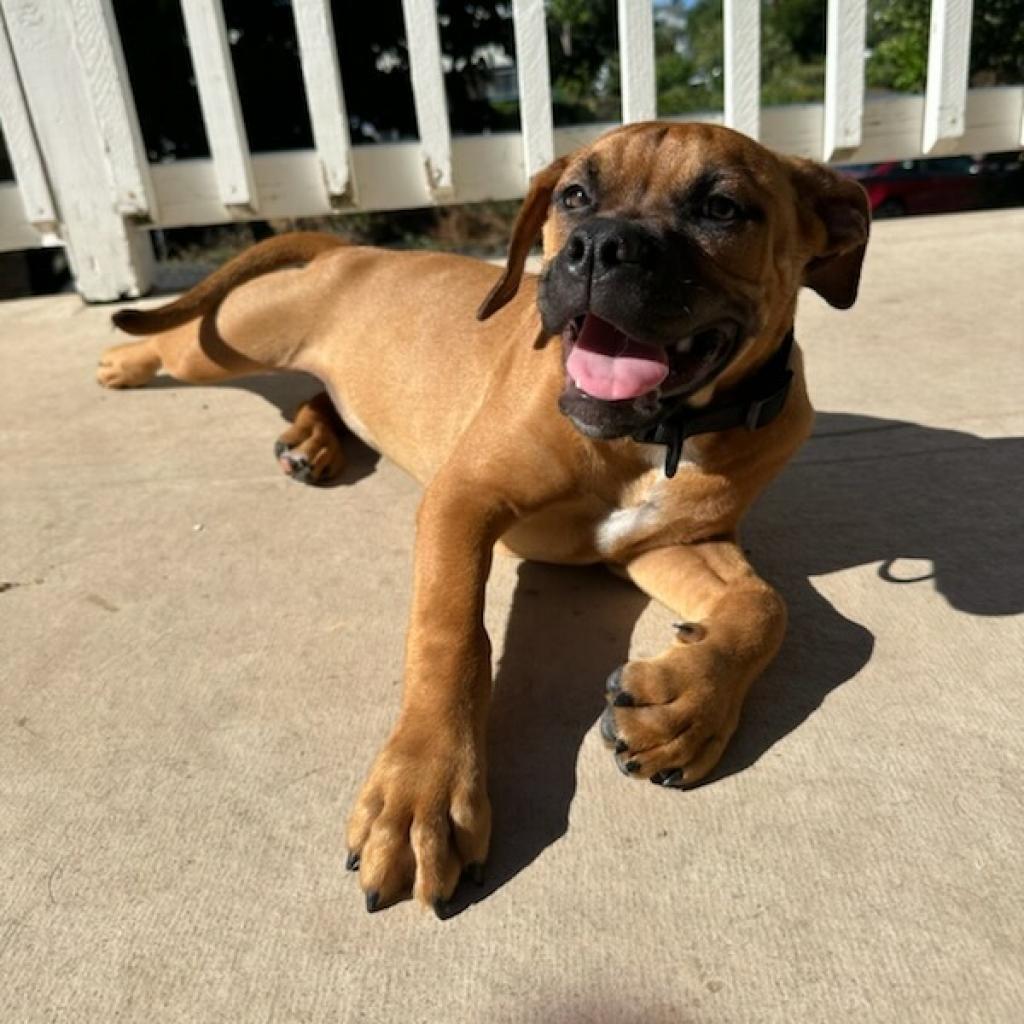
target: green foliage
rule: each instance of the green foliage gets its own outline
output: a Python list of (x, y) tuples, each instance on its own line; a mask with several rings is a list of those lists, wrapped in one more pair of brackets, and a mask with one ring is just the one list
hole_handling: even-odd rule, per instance
[[(930, 9), (929, 0), (870, 0), (868, 45), (872, 52), (867, 71), (868, 84), (902, 91), (922, 92), (926, 86)], [(1014, 84), (1024, 82), (1024, 0), (975, 0), (973, 11), (970, 70), (972, 85)]]
[[(178, 0), (113, 0), (147, 146), (152, 159), (205, 156), (208, 152)], [(312, 142), (289, 0), (223, 0), (232, 56), (250, 142), (255, 151), (304, 148)], [(331, 0), (351, 131), (355, 142), (414, 137), (416, 128), (401, 2), (393, 0), (356, 4), (346, 0)], [(621, 114), (616, 0), (547, 0), (547, 25), (556, 124), (614, 120)], [(515, 101), (488, 99), (491, 58), (515, 52), (510, 0), (437, 0), (441, 47), (450, 64), (445, 80), (451, 126), (455, 133), (513, 130), (519, 125)], [(655, 44), (658, 111), (666, 117), (721, 109), (723, 104), (723, 0), (675, 0), (656, 7)], [(826, 1), (822, 0), (762, 0), (762, 101), (766, 104), (819, 101), (823, 94)], [(930, 0), (869, 0), (867, 82), (876, 88), (921, 92), (926, 80)], [(971, 83), (981, 85), (1024, 82), (1024, 0), (974, 0)]]
[(766, 6), (763, 16), (768, 24), (788, 42), (794, 55), (802, 63), (816, 64), (822, 60), (825, 51), (827, 3), (823, 0), (775, 0)]
[(685, 18), (685, 32), (680, 34), (661, 24), (656, 33), (656, 60), (659, 113), (665, 116), (675, 116), (695, 111), (720, 109), (723, 101), (723, 32), (720, 0), (698, 0), (688, 11), (677, 5), (680, 19)]
[(801, 7), (807, 7), (806, 0), (794, 0), (790, 3), (764, 9), (762, 23), (762, 103), (766, 105), (819, 101), (824, 97), (824, 38), (822, 34), (820, 50), (815, 51), (816, 33), (812, 29), (800, 41), (806, 49), (806, 56), (800, 56), (787, 29), (787, 19), (795, 19)]
[(548, 45), (556, 123), (568, 123), (617, 119), (619, 115), (619, 97), (616, 0), (550, 0), (547, 11)]
[(868, 44), (871, 54), (867, 69), (867, 84), (901, 91), (922, 91), (926, 80), (928, 39), (930, 20), (930, 0), (872, 0), (869, 6)]
[(1024, 84), (1024, 0), (975, 0), (972, 28), (972, 52), (971, 71), (978, 84)]
[[(685, 18), (685, 31), (678, 33), (661, 24), (656, 31), (656, 49), (659, 112), (666, 116), (720, 109), (723, 103), (723, 20), (720, 0), (697, 0), (688, 10), (677, 4), (680, 19)], [(823, 94), (824, 70), (824, 3), (819, 0), (778, 0), (763, 9), (761, 50), (763, 103), (776, 104), (820, 100)]]

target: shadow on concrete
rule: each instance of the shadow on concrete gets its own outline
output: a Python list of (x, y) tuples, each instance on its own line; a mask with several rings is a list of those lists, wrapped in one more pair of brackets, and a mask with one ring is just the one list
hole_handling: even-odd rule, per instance
[(1024, 532), (1020, 527), (1024, 488), (1024, 438), (984, 439), (971, 434), (861, 416), (821, 412), (813, 437), (794, 463), (757, 503), (743, 534), (754, 565), (788, 600), (791, 624), (780, 655), (751, 692), (740, 729), (710, 782), (750, 766), (771, 746), (801, 724), (834, 689), (857, 673), (870, 657), (874, 642), (873, 634), (835, 609), (814, 587), (813, 578), (857, 566), (875, 565), (880, 586), (924, 586), (936, 589), (954, 609), (973, 616), (998, 616), (1024, 613)]
[[(316, 378), (305, 373), (291, 372), (248, 377), (233, 381), (198, 385), (188, 384), (162, 373), (146, 385), (146, 389), (206, 388), (243, 390), (258, 395), (277, 408), (285, 422), (290, 422), (298, 406), (324, 390), (324, 385)], [(373, 473), (381, 456), (346, 429), (344, 440), (345, 469), (337, 479), (316, 486), (327, 489), (350, 486)], [(266, 439), (267, 450), (272, 453), (275, 437)]]
[[(756, 504), (744, 527), (743, 540), (754, 565), (787, 599), (791, 623), (780, 655), (750, 693), (739, 730), (707, 785), (747, 768), (818, 709), (829, 693), (857, 674), (871, 656), (875, 639), (869, 630), (845, 616), (815, 589), (814, 578), (857, 566), (876, 565), (879, 586), (932, 586), (952, 607), (968, 615), (995, 616), (1024, 613), (1024, 438), (985, 439), (969, 433), (859, 415), (819, 412), (813, 438)], [(483, 888), (462, 887), (452, 905), (454, 913), (489, 895), (526, 867), (567, 831), (579, 746), (604, 707), (603, 684), (608, 674), (627, 659), (632, 630), (649, 599), (602, 568), (569, 568), (523, 563), (519, 575), (496, 678), (491, 720), (490, 785), (494, 814), (492, 854)], [(322, 387), (313, 377), (280, 374), (217, 385), (251, 390), (276, 406), (285, 417)], [(347, 485), (373, 472), (379, 456), (351, 436), (345, 441), (350, 463), (339, 483)], [(187, 386), (162, 376), (151, 387)], [(609, 762), (609, 784), (636, 785), (619, 779)]]
[[(780, 656), (752, 690), (740, 729), (708, 784), (749, 767), (812, 714), (830, 692), (857, 674), (872, 655), (874, 635), (832, 606), (814, 587), (813, 578), (856, 566), (877, 564), (879, 586), (932, 586), (956, 609), (970, 615), (1008, 615), (1024, 612), (1024, 533), (1019, 526), (1024, 500), (1024, 438), (987, 440), (967, 433), (863, 416), (820, 412), (814, 434), (797, 459), (760, 500), (746, 523), (743, 538), (754, 565), (788, 599), (790, 628)], [(488, 879), (479, 891), (464, 885), (452, 906), (455, 912), (499, 889), (566, 832), (580, 743), (603, 709), (603, 681), (628, 655), (630, 636), (648, 598), (605, 571), (523, 564), (505, 637), (504, 654), (496, 675), (491, 737), (491, 793), (495, 816)], [(609, 785), (636, 785), (619, 778), (609, 762)]]
[[(576, 761), (583, 738), (604, 707), (604, 679), (627, 659), (632, 629), (649, 599), (629, 582), (618, 579), (602, 567), (570, 568), (522, 562), (505, 635), (503, 652), (495, 677), (491, 714), (489, 787), (493, 810), (493, 839), (483, 887), (462, 886), (451, 908), (456, 911), (491, 894), (520, 872), (567, 830), (569, 810), (576, 790)], [(610, 782), (620, 777), (609, 762)]]

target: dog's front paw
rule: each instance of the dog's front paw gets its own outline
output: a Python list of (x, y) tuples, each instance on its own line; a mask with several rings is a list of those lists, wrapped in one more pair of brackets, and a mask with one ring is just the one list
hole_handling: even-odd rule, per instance
[(441, 917), (464, 871), (479, 881), (490, 840), (491, 812), (486, 790), (483, 764), (471, 742), (443, 739), (438, 732), (422, 738), (401, 731), (394, 735), (376, 759), (350, 817), (347, 830), (349, 870), (357, 870), (370, 912), (395, 902), (409, 893)]
[(746, 688), (735, 679), (719, 678), (724, 670), (712, 649), (698, 646), (673, 650), (658, 657), (630, 662), (611, 673), (606, 685), (608, 704), (601, 721), (601, 736), (613, 747), (617, 765), (625, 775), (649, 779), (660, 786), (679, 787), (699, 781), (715, 766), (735, 730)]

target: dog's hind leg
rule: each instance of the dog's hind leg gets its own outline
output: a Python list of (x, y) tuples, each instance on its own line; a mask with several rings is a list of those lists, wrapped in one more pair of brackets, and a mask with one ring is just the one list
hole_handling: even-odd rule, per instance
[[(101, 357), (97, 373), (98, 383), (109, 388), (129, 388), (144, 386), (162, 369), (175, 379), (190, 384), (215, 384), (246, 376), (274, 372), (274, 368), (251, 360), (228, 348), (221, 341), (200, 343), (198, 322), (193, 322), (140, 341), (115, 346), (106, 350)], [(298, 406), (291, 418), (291, 424), (275, 442), (274, 453), (283, 472), (297, 481), (314, 484), (326, 482), (338, 476), (345, 464), (342, 446), (343, 423), (325, 391)]]
[(343, 424), (327, 392), (321, 392), (299, 406), (294, 415), (292, 425), (284, 431), (275, 443), (275, 454), (282, 470), (294, 479), (307, 483), (322, 483), (337, 477), (344, 467), (345, 463), (341, 440)]
[[(198, 342), (196, 323), (191, 323), (141, 341), (115, 346), (106, 350), (101, 357), (97, 373), (98, 382), (105, 387), (118, 389), (144, 386), (162, 369), (179, 381), (196, 385), (221, 383), (241, 377), (270, 372), (274, 369), (248, 359), (235, 352), (228, 353), (221, 347), (215, 349), (216, 357)], [(338, 476), (345, 465), (341, 439), (344, 430), (342, 422), (326, 392), (322, 392), (298, 406), (291, 418), (291, 424), (274, 443), (274, 453), (283, 472), (297, 481), (314, 484), (326, 482)]]
[[(297, 264), (309, 267), (320, 256), (328, 255), (344, 244), (335, 236), (313, 232), (294, 232), (265, 240), (243, 252), (179, 298), (159, 308), (146, 310), (122, 309), (113, 314), (114, 325), (129, 334), (145, 336), (147, 340), (108, 348), (102, 355), (97, 375), (101, 385), (115, 389), (145, 385), (162, 368), (175, 378), (188, 383), (214, 383), (275, 368), (289, 369), (288, 348), (282, 348), (281, 323), (296, 328), (297, 311), (288, 309), (289, 295), (299, 311), (308, 311), (310, 303), (301, 272), (294, 269)], [(273, 288), (257, 279), (275, 271)]]
[(197, 320), (141, 340), (111, 347), (102, 352), (97, 371), (97, 380), (104, 387), (118, 389), (145, 386), (162, 369), (180, 382), (195, 384), (218, 383), (243, 376), (266, 372), (270, 369), (230, 349), (218, 339), (212, 344), (199, 340), (203, 322)]
[(153, 378), (163, 365), (155, 338), (147, 340), (113, 346), (105, 350), (100, 357), (96, 373), (97, 380), (103, 387), (117, 389), (139, 387), (145, 385)]
[[(309, 296), (319, 294), (320, 266), (316, 256), (327, 255), (341, 244), (331, 236), (299, 234), (268, 241), (247, 251), (176, 301), (152, 311), (120, 310), (112, 317), (116, 326), (130, 334), (146, 336), (141, 341), (109, 347), (101, 357), (97, 375), (100, 384), (109, 388), (139, 387), (149, 382), (160, 370), (187, 384), (215, 384), (247, 376), (280, 371), (313, 369), (303, 358), (303, 349), (319, 323), (320, 307)], [(283, 472), (303, 482), (320, 483), (337, 475), (344, 465), (340, 437), (343, 425), (328, 396), (324, 393), (299, 406), (288, 429), (274, 447)], [(253, 279), (274, 269), (272, 288), (266, 280)], [(309, 259), (304, 268), (285, 265)]]

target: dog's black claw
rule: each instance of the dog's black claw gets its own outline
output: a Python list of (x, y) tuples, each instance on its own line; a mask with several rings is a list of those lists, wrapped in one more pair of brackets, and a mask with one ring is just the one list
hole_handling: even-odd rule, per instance
[(358, 869), (360, 862), (360, 856), (358, 852), (353, 851), (349, 851), (345, 863), (345, 867), (347, 871), (354, 871)]
[(618, 758), (615, 758), (615, 763), (621, 773), (629, 777), (634, 769), (629, 766), (631, 765), (635, 766), (635, 762), (631, 761), (624, 762)]
[(631, 707), (635, 706), (635, 699), (628, 691), (620, 691), (615, 697), (613, 701), (614, 706), (621, 707)]
[(369, 913), (374, 913), (379, 909), (380, 903), (380, 894), (378, 890), (372, 890), (366, 893), (366, 908)]
[(615, 743), (615, 754), (622, 754), (628, 750), (628, 744), (624, 740), (618, 739)]
[(664, 777), (664, 773), (660, 772), (656, 772), (655, 774), (651, 776), (649, 780), (652, 784), (657, 785), (662, 785)]
[(485, 865), (481, 863), (474, 863), (467, 866), (465, 872), (466, 876), (470, 878), (475, 885), (480, 886), (484, 885), (485, 873)]
[(632, 774), (638, 770), (640, 766), (638, 761), (631, 759), (625, 763), (623, 767), (625, 772), (628, 774)]
[(658, 773), (661, 777), (658, 784), (667, 788), (678, 788), (683, 780), (683, 769), (679, 768), (663, 773)]
[(606, 692), (611, 695), (618, 694), (622, 688), (622, 684), (621, 679), (624, 667), (620, 666), (613, 671), (607, 678), (605, 686)]
[(600, 735), (605, 742), (610, 745), (614, 745), (617, 740), (617, 735), (615, 729), (614, 713), (610, 707), (606, 707), (600, 719)]
[(276, 458), (279, 458), (286, 453), (289, 449), (287, 444), (280, 440), (274, 442), (274, 453)]

